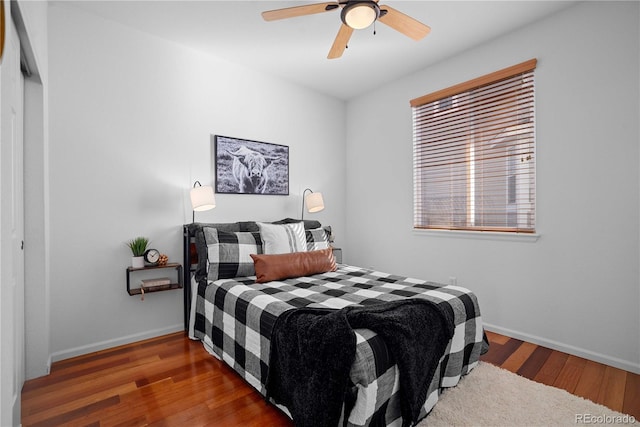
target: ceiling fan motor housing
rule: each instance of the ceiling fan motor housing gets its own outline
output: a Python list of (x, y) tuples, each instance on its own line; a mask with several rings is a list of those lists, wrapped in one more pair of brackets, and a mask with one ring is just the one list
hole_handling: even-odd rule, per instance
[(369, 0), (355, 0), (351, 1), (348, 1), (341, 11), (341, 19), (344, 24), (354, 29), (362, 29), (368, 27), (380, 17), (380, 8), (376, 2)]

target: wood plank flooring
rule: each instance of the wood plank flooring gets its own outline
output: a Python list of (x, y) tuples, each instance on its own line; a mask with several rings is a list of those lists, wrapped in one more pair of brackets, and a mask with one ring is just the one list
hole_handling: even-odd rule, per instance
[(578, 357), (493, 333), (486, 332), (491, 344), (489, 352), (482, 356), (481, 360), (496, 365), (534, 381), (566, 390), (571, 393), (608, 407), (614, 410), (632, 415), (640, 421), (640, 375)]
[[(215, 426), (292, 426), (291, 421), (276, 408), (266, 403), (261, 396), (228, 367), (207, 353), (199, 342), (190, 341), (182, 332), (160, 337), (54, 363), (50, 375), (25, 382), (22, 394), (22, 426), (140, 426), (144, 425), (179, 426), (210, 425)], [(481, 359), (536, 381), (560, 388), (640, 419), (640, 376), (635, 374), (504, 336), (487, 332), (492, 347)]]

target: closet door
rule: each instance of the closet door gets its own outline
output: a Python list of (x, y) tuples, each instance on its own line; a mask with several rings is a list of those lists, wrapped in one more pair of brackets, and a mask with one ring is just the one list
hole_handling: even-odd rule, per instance
[(23, 241), (24, 237), (23, 144), (23, 111), (24, 81), (20, 69), (20, 43), (16, 29), (11, 18), (10, 3), (5, 1), (5, 46), (0, 71), (0, 213), (0, 344), (0, 425), (20, 425), (20, 395), (25, 373), (24, 265)]

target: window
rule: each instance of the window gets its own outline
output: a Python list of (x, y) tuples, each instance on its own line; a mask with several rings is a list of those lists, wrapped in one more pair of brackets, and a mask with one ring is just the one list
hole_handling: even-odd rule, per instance
[(536, 59), (412, 100), (414, 152), (414, 228), (535, 233), (535, 139), (534, 116), (534, 74)]

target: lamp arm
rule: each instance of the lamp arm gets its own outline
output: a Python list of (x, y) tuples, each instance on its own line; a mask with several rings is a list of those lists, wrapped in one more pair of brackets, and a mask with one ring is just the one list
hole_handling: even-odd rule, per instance
[[(200, 182), (197, 180), (196, 180), (193, 185), (193, 188), (196, 188), (196, 185), (201, 186), (202, 186)], [(192, 223), (195, 223), (195, 212), (192, 208)]]
[(304, 214), (305, 196), (306, 192), (308, 191), (312, 193), (314, 192), (311, 189), (307, 188), (303, 191), (302, 201), (301, 218), (303, 221), (304, 219)]

